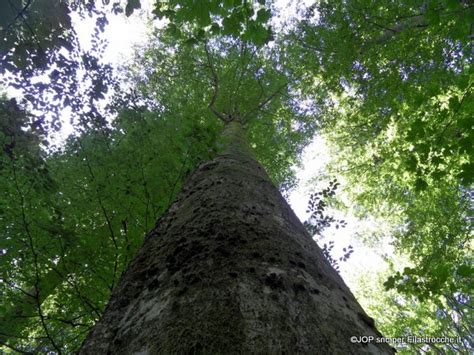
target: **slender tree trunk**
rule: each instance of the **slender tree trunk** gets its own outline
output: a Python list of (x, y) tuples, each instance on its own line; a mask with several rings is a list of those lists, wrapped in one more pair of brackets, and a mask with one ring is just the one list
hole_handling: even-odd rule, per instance
[(193, 354), (197, 353), (218, 354), (252, 353), (261, 354), (300, 353), (315, 354), (323, 352), (333, 354), (394, 353), (386, 344), (368, 344), (350, 343), (351, 336), (381, 336), (374, 327), (373, 320), (366, 315), (340, 277), (325, 259), (322, 253), (271, 181), (260, 164), (253, 159), (245, 141), (240, 123), (232, 120), (223, 131), (227, 149), (212, 161), (203, 164), (189, 177), (177, 199), (150, 234), (115, 290), (101, 320), (96, 324), (81, 348), (80, 354)]

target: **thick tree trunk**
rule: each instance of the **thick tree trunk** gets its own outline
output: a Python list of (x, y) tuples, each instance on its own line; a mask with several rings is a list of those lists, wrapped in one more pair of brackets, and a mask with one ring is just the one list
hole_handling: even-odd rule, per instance
[(350, 343), (351, 336), (373, 335), (380, 336), (374, 327), (373, 320), (366, 315), (340, 277), (328, 263), (322, 253), (268, 177), (261, 165), (254, 160), (246, 147), (239, 122), (229, 122), (224, 131), (228, 146), (224, 153), (202, 165), (189, 177), (177, 199), (150, 234), (114, 292), (101, 320), (95, 326), (81, 348), (80, 354), (154, 354), (195, 353), (218, 354), (250, 353), (263, 354), (296, 353), (316, 354), (324, 352), (332, 354), (394, 353), (386, 344), (368, 344)]

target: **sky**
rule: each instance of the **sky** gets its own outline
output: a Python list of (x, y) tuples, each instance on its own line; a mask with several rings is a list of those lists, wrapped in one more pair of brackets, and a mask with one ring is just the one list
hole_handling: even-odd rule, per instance
[[(378, 270), (385, 268), (386, 264), (379, 254), (383, 253), (392, 254), (393, 250), (388, 243), (372, 248), (365, 246), (357, 239), (356, 235), (363, 231), (380, 229), (376, 222), (359, 220), (351, 214), (333, 210), (328, 212), (338, 219), (344, 219), (347, 223), (347, 227), (338, 229), (331, 227), (324, 231), (324, 237), (317, 240), (320, 245), (331, 240), (335, 242), (334, 255), (339, 258), (342, 254), (342, 248), (352, 244), (354, 251), (349, 260), (340, 264), (340, 274), (351, 287), (357, 283), (356, 277), (362, 272), (371, 272), (375, 274)], [(141, 11), (150, 12), (150, 6), (145, 4), (144, 9), (135, 12), (128, 18), (123, 15), (112, 15), (108, 16), (109, 23), (106, 27), (104, 36), (109, 43), (104, 55), (104, 60), (115, 65), (121, 65), (131, 60), (134, 52), (134, 47), (145, 43), (147, 38), (147, 21), (143, 21), (144, 15)], [(302, 222), (308, 218), (306, 211), (310, 192), (316, 192), (327, 186), (327, 183), (317, 182), (317, 177), (325, 172), (326, 166), (330, 159), (330, 152), (322, 136), (316, 136), (308, 147), (303, 151), (301, 168), (294, 167), (300, 185), (291, 193), (288, 200), (291, 206)], [(95, 21), (94, 19), (83, 19), (72, 13), (72, 20), (78, 34), (82, 49), (88, 49)], [(299, 8), (296, 2), (291, 2), (284, 0), (276, 0), (275, 5), (282, 14), (282, 19), (275, 20), (274, 28), (281, 28), (285, 19), (295, 15)], [(72, 131), (72, 127), (65, 117), (59, 137), (54, 138), (59, 142), (67, 137)], [(310, 4), (312, 0), (302, 0), (301, 4), (306, 5)], [(343, 185), (344, 181), (339, 181)]]
[[(339, 258), (343, 253), (342, 248), (353, 245), (354, 251), (349, 260), (340, 264), (340, 274), (350, 286), (354, 286), (361, 272), (374, 274), (388, 266), (380, 254), (393, 254), (393, 247), (386, 242), (373, 248), (365, 246), (357, 237), (358, 233), (381, 232), (380, 223), (373, 220), (361, 220), (357, 218), (350, 212), (344, 212), (329, 208), (328, 213), (338, 219), (342, 219), (347, 222), (347, 227), (338, 229), (333, 226), (324, 231), (322, 238), (315, 238), (320, 246), (334, 240), (334, 255)], [(301, 168), (295, 167), (297, 177), (299, 181), (298, 187), (291, 193), (288, 200), (292, 208), (301, 221), (307, 220), (308, 216), (306, 212), (309, 195), (313, 192), (320, 191), (327, 186), (327, 180), (318, 182), (318, 177), (327, 173), (326, 169), (331, 157), (327, 144), (322, 136), (316, 135), (310, 145), (306, 147), (302, 155), (302, 161)], [(340, 180), (341, 186), (336, 191), (336, 197), (340, 194), (345, 182)]]

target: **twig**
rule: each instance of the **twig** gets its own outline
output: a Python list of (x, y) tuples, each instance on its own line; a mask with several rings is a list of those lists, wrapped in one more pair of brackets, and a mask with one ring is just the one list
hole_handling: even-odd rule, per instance
[[(24, 19), (23, 15), (31, 4), (32, 2), (32, 0), (28, 0), (28, 1), (25, 5), (17, 14), (10, 24), (7, 26), (7, 30), (9, 30), (17, 20), (21, 17)], [(9, 2), (10, 6), (14, 8), (15, 7), (12, 3), (11, 0), (9, 0)], [(15, 10), (17, 10), (16, 7)]]
[(9, 344), (2, 340), (0, 340), (0, 345), (4, 346), (16, 352), (23, 354), (34, 354), (34, 353), (26, 351), (23, 350), (13, 346)]
[[(250, 60), (246, 62), (245, 59), (247, 51), (247, 46), (245, 41), (241, 41), (240, 53), (239, 58), (241, 59), (240, 64), (240, 66), (235, 66), (237, 67), (236, 68), (234, 75), (234, 80), (237, 84), (230, 97), (230, 107), (233, 107), (234, 103), (234, 97), (238, 91), (239, 91), (244, 74), (250, 61)], [(238, 78), (239, 79), (236, 79), (238, 72), (239, 72)], [(254, 57), (253, 56), (253, 53), (252, 53), (250, 58)], [(239, 71), (239, 67), (240, 67), (240, 73)]]
[[(45, 52), (41, 45), (35, 32), (29, 24), (26, 19), (24, 15), (24, 13), (30, 5), (32, 1), (33, 0), (29, 0), (27, 4), (25, 6), (17, 15), (13, 21), (8, 27), (8, 29), (15, 23), (17, 19), (21, 17), (25, 25), (30, 32), (35, 41), (38, 48), (42, 54), (45, 54)], [(10, 0), (8, 0), (11, 6), (14, 7)]]
[(288, 84), (288, 82), (286, 82), (282, 85), (275, 91), (262, 102), (253, 109), (248, 112), (247, 114), (243, 115), (242, 119), (245, 120), (252, 114), (257, 111), (261, 109), (268, 103), (277, 95), (281, 92), (281, 90), (287, 86)]
[[(117, 275), (118, 265), (118, 257), (119, 259), (118, 250), (118, 245), (113, 228), (111, 221), (103, 204), (98, 187), (96, 187), (96, 195), (102, 212), (106, 221), (110, 236), (114, 246), (115, 250), (114, 270), (112, 277), (112, 283), (109, 287), (110, 291), (114, 288)], [(94, 181), (97, 181), (93, 172), (89, 161), (88, 156), (80, 140), (79, 139), (79, 144), (84, 153), (86, 164), (88, 168), (89, 173)]]
[(170, 193), (168, 201), (168, 206), (170, 206), (172, 202), (172, 200), (174, 196), (174, 192), (177, 185), (180, 179), (182, 178), (187, 161), (189, 156), (188, 151), (186, 151), (186, 154), (181, 166), (180, 170), (173, 184), (172, 185), (171, 193)]
[(14, 160), (12, 158), (12, 169), (16, 188), (18, 195), (20, 199), (22, 222), (29, 241), (31, 252), (33, 256), (34, 267), (35, 271), (35, 285), (34, 283), (35, 292), (34, 296), (36, 304), (39, 317), (40, 317), (41, 323), (47, 337), (57, 352), (61, 355), (61, 351), (51, 336), (48, 328), (45, 321), (43, 313), (41, 308), (40, 295), (39, 281), (40, 279), (38, 263), (38, 255), (35, 249), (33, 241), (33, 237), (30, 230), (29, 225), (26, 218), (25, 207), (25, 200), (23, 194), (20, 189), (16, 172), (16, 165)]
[(438, 145), (448, 128), (454, 123), (454, 119), (458, 112), (459, 112), (462, 105), (467, 95), (469, 97), (471, 85), (470, 84), (464, 93), (459, 103), (448, 122), (440, 134), (437, 140), (436, 145)]

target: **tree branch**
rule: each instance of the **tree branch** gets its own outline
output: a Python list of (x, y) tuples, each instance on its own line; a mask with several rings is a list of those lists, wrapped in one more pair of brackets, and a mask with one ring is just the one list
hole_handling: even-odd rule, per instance
[(223, 115), (215, 109), (215, 104), (218, 94), (218, 88), (219, 90), (218, 81), (218, 77), (212, 62), (211, 57), (209, 50), (207, 46), (207, 42), (204, 42), (204, 47), (208, 63), (208, 65), (211, 71), (212, 79), (214, 88), (214, 92), (210, 102), (208, 106), (211, 111), (219, 118), (223, 121), (226, 122), (229, 120)]
[[(7, 30), (9, 30), (17, 20), (21, 17), (25, 20), (23, 16), (23, 15), (31, 4), (32, 2), (32, 0), (28, 0), (28, 1), (25, 5), (17, 14), (10, 24), (7, 26)], [(15, 7), (12, 3), (11, 0), (8, 0), (11, 7), (13, 8)], [(17, 10), (16, 8), (14, 9)]]
[(261, 109), (268, 103), (276, 96), (281, 92), (281, 90), (285, 88), (288, 84), (288, 82), (286, 82), (282, 85), (275, 91), (270, 95), (262, 102), (259, 104), (253, 109), (249, 111), (249, 112), (242, 116), (242, 120), (246, 120), (250, 115), (257, 111)]
[(29, 224), (26, 218), (25, 207), (25, 200), (22, 192), (19, 185), (16, 170), (16, 166), (15, 161), (16, 160), (12, 159), (12, 168), (16, 190), (20, 199), (22, 222), (29, 241), (31, 251), (33, 258), (34, 267), (35, 273), (35, 281), (34, 286), (35, 292), (34, 296), (37, 309), (41, 322), (43, 328), (45, 332), (46, 336), (51, 343), (55, 350), (60, 354), (62, 353), (60, 348), (57, 345), (54, 340), (51, 336), (42, 311), (40, 297), (40, 289), (39, 285), (40, 281), (40, 275), (38, 263), (38, 255), (35, 249), (32, 234), (30, 230)]
[(377, 27), (384, 29), (385, 31), (380, 37), (375, 40), (375, 44), (382, 44), (389, 40), (395, 35), (409, 28), (415, 28), (428, 27), (425, 23), (425, 19), (424, 15), (419, 15), (407, 19), (396, 24), (393, 27), (389, 28), (367, 20), (368, 22)]

